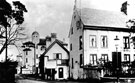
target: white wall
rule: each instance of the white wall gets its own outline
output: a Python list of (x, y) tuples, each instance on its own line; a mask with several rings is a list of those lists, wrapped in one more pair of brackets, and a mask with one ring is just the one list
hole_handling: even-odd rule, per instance
[(53, 58), (54, 54), (55, 53), (62, 53), (62, 59), (68, 59), (69, 58), (67, 52), (57, 44), (55, 44), (46, 54), (46, 56), (49, 56), (48, 60), (49, 59), (53, 59), (54, 57)]
[[(122, 53), (122, 61), (124, 60), (124, 56), (123, 56), (125, 53), (130, 54), (130, 58), (132, 58), (129, 60), (133, 60), (133, 54), (132, 49), (125, 51), (124, 52), (123, 45), (123, 36), (129, 36), (129, 33), (125, 32), (108, 31), (107, 31), (91, 30), (85, 30), (84, 33), (84, 63), (85, 65), (89, 63), (90, 59), (90, 54), (97, 54), (97, 57), (100, 58), (101, 58), (101, 54), (108, 54), (109, 59), (111, 62), (112, 58), (112, 52), (115, 52), (116, 50), (116, 45), (115, 47), (116, 42), (114, 40), (116, 37), (117, 35), (120, 40), (118, 40), (119, 42), (118, 51)], [(96, 48), (92, 48), (89, 46), (90, 42), (89, 41), (89, 36), (92, 35), (96, 35), (97, 46)], [(101, 35), (106, 35), (108, 39), (108, 48), (102, 48), (101, 45)]]
[[(68, 66), (58, 66), (57, 64), (57, 60), (54, 60), (54, 53), (62, 53), (62, 59), (69, 59), (69, 56), (67, 52), (56, 43), (55, 43), (51, 49), (46, 53), (44, 60), (45, 65), (43, 66), (46, 68), (55, 68), (55, 69), (57, 72), (55, 75), (55, 79), (59, 79), (61, 78), (58, 78), (59, 72), (58, 72), (58, 68), (61, 67), (63, 68), (63, 73), (64, 77), (62, 78), (61, 79), (67, 79), (68, 78), (68, 74), (69, 70), (68, 71)], [(48, 57), (47, 58), (47, 56), (48, 56)]]
[[(55, 75), (55, 79), (67, 79), (69, 76), (69, 68), (66, 66), (57, 66), (57, 68), (55, 69), (57, 72)], [(59, 78), (59, 68), (63, 68), (63, 77), (65, 78)]]

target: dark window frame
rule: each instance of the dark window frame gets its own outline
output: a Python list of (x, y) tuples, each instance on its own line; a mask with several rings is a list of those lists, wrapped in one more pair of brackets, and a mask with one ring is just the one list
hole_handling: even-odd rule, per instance
[[(90, 63), (93, 65), (97, 65), (97, 54), (90, 54)], [(95, 58), (96, 58), (96, 59), (95, 60)]]
[(79, 50), (83, 49), (83, 43), (82, 36), (80, 36), (79, 39)]
[(80, 68), (84, 67), (83, 66), (83, 56), (84, 55), (80, 54)]
[(124, 49), (130, 49), (130, 41), (128, 36), (124, 36), (123, 39)]
[(97, 46), (97, 42), (96, 35), (89, 35), (89, 44), (90, 48), (96, 48)]
[(25, 55), (28, 55), (28, 51), (24, 52), (27, 54)]
[(71, 29), (71, 35), (74, 33), (73, 28), (72, 26)]
[(61, 60), (62, 58), (62, 53), (54, 53), (54, 58), (53, 56), (54, 60)]
[(108, 54), (102, 54), (101, 56), (101, 60), (102, 59), (104, 63), (109, 61), (108, 58)]
[(101, 47), (104, 48), (108, 48), (108, 40), (107, 35), (101, 35)]
[(74, 59), (72, 57), (72, 70), (74, 67)]
[(70, 51), (72, 51), (72, 44), (70, 44)]
[(26, 63), (28, 63), (28, 58), (26, 58)]
[(124, 54), (124, 61), (126, 62), (130, 62), (130, 54)]

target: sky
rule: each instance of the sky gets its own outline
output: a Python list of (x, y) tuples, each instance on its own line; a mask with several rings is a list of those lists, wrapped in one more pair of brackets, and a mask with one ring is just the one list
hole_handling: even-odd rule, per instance
[[(24, 24), (27, 29), (29, 36), (34, 31), (38, 31), (40, 35), (41, 38), (44, 38), (51, 33), (57, 33), (57, 37), (62, 40), (64, 39), (68, 40), (68, 35), (71, 22), (73, 11), (74, 4), (75, 0), (20, 0), (26, 7), (28, 11), (29, 12), (25, 14), (25, 20)], [(114, 11), (120, 11), (121, 4), (126, 0), (76, 0), (78, 3), (79, 7), (84, 8), (82, 7), (87, 7), (99, 9), (104, 9)], [(10, 2), (12, 1), (10, 0), (6, 0)], [(15, 0), (11, 0), (13, 1)]]
[(57, 37), (62, 40), (63, 40), (63, 38), (67, 39), (68, 37), (69, 28), (71, 23), (72, 14), (74, 2), (74, 0), (28, 0), (23, 2), (25, 3), (25, 4), (28, 11), (28, 12), (25, 16), (26, 20), (25, 18), (25, 24), (28, 29), (29, 34), (30, 36), (33, 31), (38, 31), (40, 35), (41, 38), (45, 38), (48, 35), (50, 35), (50, 33), (57, 33)]
[[(63, 40), (64, 38), (67, 42), (69, 40), (68, 37), (71, 21), (73, 12), (73, 8), (74, 6), (75, 0), (18, 0), (24, 4), (28, 11), (25, 15), (25, 21), (23, 25), (26, 27), (28, 35), (30, 36), (31, 35), (33, 31), (38, 31), (40, 35), (41, 38), (44, 38), (51, 33), (57, 33), (57, 35), (58, 39)], [(77, 0), (77, 4), (79, 8), (90, 8), (106, 10), (113, 11), (120, 11), (121, 5), (122, 3), (126, 1), (126, 0)], [(15, 0), (6, 0), (11, 3), (11, 1), (17, 1)], [(127, 0), (129, 1), (132, 3), (133, 3), (133, 0)], [(12, 54), (12, 51), (11, 52)]]

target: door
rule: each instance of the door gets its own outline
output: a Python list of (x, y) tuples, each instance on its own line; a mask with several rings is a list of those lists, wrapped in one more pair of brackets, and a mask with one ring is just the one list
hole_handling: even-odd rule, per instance
[(59, 70), (59, 78), (63, 78), (63, 68), (59, 68), (58, 72)]
[(112, 60), (113, 68), (117, 69), (115, 68), (121, 68), (121, 52), (112, 52)]

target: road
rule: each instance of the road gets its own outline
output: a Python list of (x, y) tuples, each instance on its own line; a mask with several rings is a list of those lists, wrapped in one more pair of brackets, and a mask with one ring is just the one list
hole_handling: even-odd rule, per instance
[[(26, 79), (22, 76), (17, 74), (16, 76), (15, 74), (16, 83), (90, 83), (88, 82), (80, 82), (66, 81), (47, 81), (39, 79), (31, 78), (26, 78)], [(95, 82), (90, 82), (93, 83)]]
[[(25, 79), (21, 79), (16, 82), (17, 83), (99, 83), (97, 82), (79, 82), (67, 81), (68, 82), (60, 81), (43, 81), (37, 80)], [(118, 83), (116, 82), (101, 82), (104, 83)], [(131, 82), (117, 82), (120, 83), (133, 83)]]
[[(35, 79), (35, 78), (28, 78), (26, 79), (20, 76), (20, 75), (16, 75), (16, 83), (98, 83), (98, 82), (91, 82), (89, 81), (89, 82), (76, 82), (76, 81), (45, 81), (45, 80)], [(115, 82), (102, 82), (102, 83), (115, 83)], [(119, 83), (124, 83), (124, 82), (119, 82)], [(126, 82), (125, 83), (126, 83)]]
[[(40, 81), (36, 80), (24, 79), (20, 79), (22, 80), (18, 80), (17, 83), (89, 83), (89, 82), (74, 82), (68, 81), (70, 82), (66, 82), (60, 81), (62, 82), (54, 81)], [(91, 81), (90, 83), (93, 83)]]

